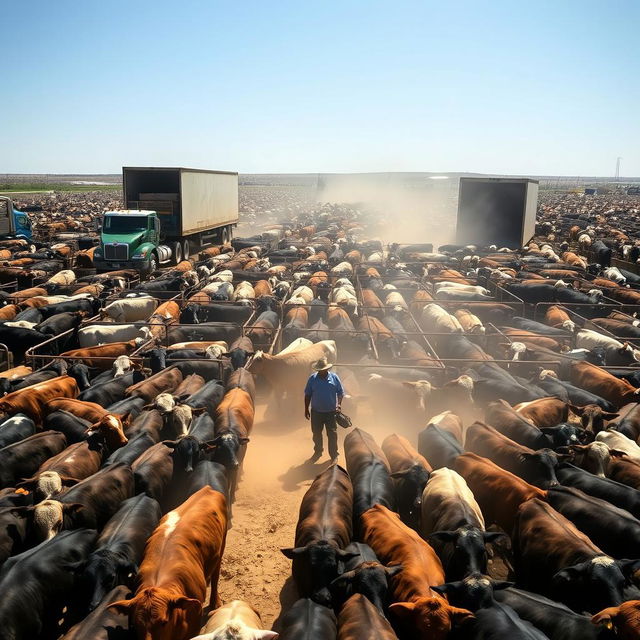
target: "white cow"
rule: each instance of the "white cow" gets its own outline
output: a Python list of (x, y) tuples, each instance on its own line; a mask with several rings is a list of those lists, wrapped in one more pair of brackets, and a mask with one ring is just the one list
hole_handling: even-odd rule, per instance
[(135, 298), (130, 298), (115, 300), (109, 304), (100, 311), (101, 318), (110, 318), (115, 322), (121, 323), (145, 320), (150, 317), (157, 307), (158, 303), (154, 298), (148, 297), (139, 297)]
[(609, 352), (616, 352), (622, 354), (626, 352), (632, 355), (634, 360), (640, 361), (640, 351), (634, 348), (627, 343), (624, 344), (614, 338), (589, 329), (580, 329), (576, 335), (576, 347), (590, 350), (597, 346), (602, 347)]
[(620, 432), (613, 430), (600, 431), (596, 436), (596, 441), (605, 443), (612, 451), (616, 450), (621, 451), (626, 454), (628, 458), (636, 462), (640, 462), (640, 446), (635, 442)]
[(627, 279), (620, 271), (617, 267), (610, 267), (603, 270), (604, 277), (617, 283), (618, 284), (626, 284)]
[(468, 293), (483, 295), (489, 295), (490, 293), (487, 289), (483, 287), (448, 281), (443, 281), (435, 284), (436, 293), (445, 290), (451, 290), (451, 289)]
[(191, 640), (274, 640), (280, 636), (276, 631), (265, 630), (260, 617), (256, 611), (246, 602), (235, 600), (213, 611), (200, 634)]
[(81, 348), (97, 346), (103, 344), (109, 344), (117, 342), (125, 342), (139, 337), (149, 340), (151, 337), (150, 328), (133, 324), (126, 324), (124, 325), (91, 325), (81, 328), (78, 332), (78, 341)]
[(458, 320), (439, 305), (434, 303), (428, 303), (422, 310), (420, 325), (424, 332), (431, 333), (462, 333), (463, 329)]
[(299, 351), (304, 349), (312, 345), (313, 343), (312, 341), (302, 337), (300, 337), (291, 342), (287, 347), (280, 351), (278, 355), (284, 355), (295, 351)]
[(237, 285), (232, 297), (232, 300), (236, 301), (241, 300), (248, 300), (255, 299), (255, 292), (253, 287), (250, 282), (246, 281), (242, 281)]

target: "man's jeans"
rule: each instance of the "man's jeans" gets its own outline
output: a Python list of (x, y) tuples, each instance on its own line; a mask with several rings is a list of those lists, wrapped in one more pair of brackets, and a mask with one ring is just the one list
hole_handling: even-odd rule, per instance
[(311, 409), (311, 425), (313, 437), (314, 449), (314, 454), (322, 454), (323, 450), (323, 428), (326, 427), (328, 443), (329, 457), (334, 458), (338, 456), (337, 427), (335, 412), (318, 412)]

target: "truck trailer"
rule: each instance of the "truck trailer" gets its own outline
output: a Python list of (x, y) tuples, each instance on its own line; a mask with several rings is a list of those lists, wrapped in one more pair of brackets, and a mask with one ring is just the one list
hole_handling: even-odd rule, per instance
[(232, 172), (214, 171), (180, 168), (123, 167), (123, 190), (124, 210), (106, 212), (102, 219), (100, 243), (94, 253), (94, 264), (99, 271), (126, 268), (136, 268), (144, 272), (153, 272), (159, 264), (178, 263), (184, 258), (212, 244), (230, 242), (238, 219), (238, 173)]

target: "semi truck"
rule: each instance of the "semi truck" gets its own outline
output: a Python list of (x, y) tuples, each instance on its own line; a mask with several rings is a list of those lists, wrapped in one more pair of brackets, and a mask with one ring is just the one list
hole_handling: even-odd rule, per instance
[(99, 271), (133, 267), (145, 273), (153, 272), (159, 265), (171, 263), (176, 264), (193, 253), (213, 244), (229, 242), (238, 221), (238, 173), (181, 168), (123, 167), (123, 210), (105, 212), (101, 221), (100, 243), (94, 252), (94, 264)]
[(19, 236), (28, 239), (32, 239), (32, 222), (27, 214), (16, 209), (11, 198), (7, 196), (0, 196), (0, 237), (15, 236)]

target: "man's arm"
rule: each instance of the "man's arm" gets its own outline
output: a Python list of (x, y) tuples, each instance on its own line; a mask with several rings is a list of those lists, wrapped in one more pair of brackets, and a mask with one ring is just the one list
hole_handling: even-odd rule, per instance
[(337, 410), (341, 412), (341, 404), (344, 397), (344, 390), (340, 379), (336, 374), (336, 380), (337, 402)]
[(307, 395), (305, 395), (305, 417), (306, 419), (310, 419), (310, 412), (309, 408), (310, 406), (311, 396)]

